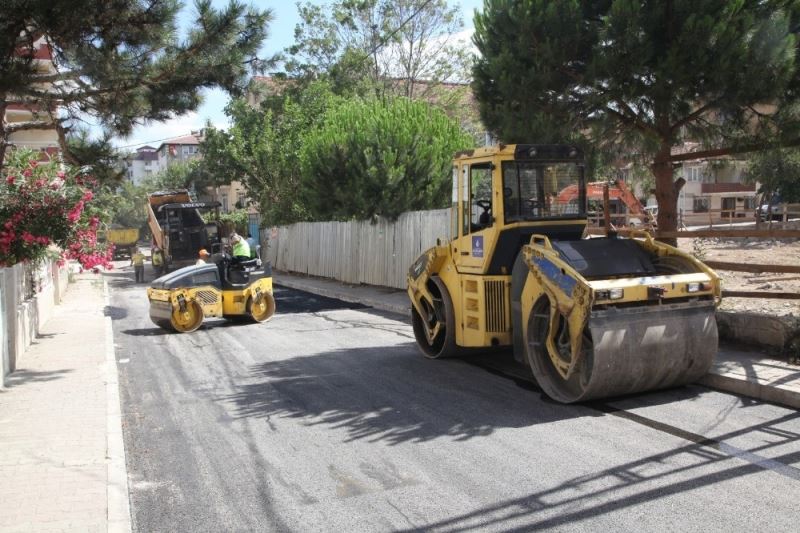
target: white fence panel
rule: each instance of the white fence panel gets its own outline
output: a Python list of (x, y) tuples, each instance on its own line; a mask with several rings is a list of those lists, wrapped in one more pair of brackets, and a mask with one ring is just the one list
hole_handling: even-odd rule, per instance
[(271, 229), (266, 256), (278, 270), (335, 279), (349, 283), (361, 283), (399, 288), (405, 288), (407, 270), (411, 263), (425, 250), (435, 245), (438, 238), (443, 243), (449, 240), (450, 226), (449, 209), (429, 211), (405, 212), (394, 222), (384, 219), (373, 222), (364, 221), (300, 223)]

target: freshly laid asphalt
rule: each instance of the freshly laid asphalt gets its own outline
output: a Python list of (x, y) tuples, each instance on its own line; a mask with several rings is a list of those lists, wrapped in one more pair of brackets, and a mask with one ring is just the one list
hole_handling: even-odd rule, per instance
[[(789, 363), (788, 358), (774, 353), (774, 348), (749, 345), (723, 338), (713, 365), (708, 374), (701, 379), (700, 383), (709, 387), (759, 400), (763, 400), (800, 410), (800, 366)], [(305, 291), (315, 294), (368, 305), (377, 309), (394, 312), (407, 317), (410, 313), (410, 304), (406, 291), (367, 285), (354, 285), (332, 280), (282, 272), (275, 272), (275, 281), (280, 285)], [(753, 322), (757, 317), (749, 317)]]
[(276, 287), (277, 315), (265, 325), (208, 320), (198, 332), (183, 335), (164, 332), (150, 323), (143, 285), (135, 285), (126, 269), (110, 276), (111, 308), (119, 373), (133, 525), (134, 531), (404, 531), (506, 531), (540, 529), (564, 531), (720, 531), (745, 530), (796, 531), (800, 479), (800, 414), (796, 410), (696, 385), (585, 405), (560, 405), (548, 400), (533, 384), (514, 373), (509, 359), (428, 361), (418, 354), (406, 316), (282, 287)]

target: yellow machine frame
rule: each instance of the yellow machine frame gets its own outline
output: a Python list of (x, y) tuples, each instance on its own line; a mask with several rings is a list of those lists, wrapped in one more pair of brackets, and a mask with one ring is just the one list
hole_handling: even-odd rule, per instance
[[(529, 325), (538, 302), (548, 302), (549, 327), (547, 338), (535, 342), (543, 342), (549, 359), (557, 373), (564, 380), (571, 380), (582, 363), (583, 340), (595, 309), (636, 307), (650, 311), (662, 311), (660, 318), (680, 315), (683, 311), (669, 304), (708, 307), (718, 304), (721, 292), (719, 278), (711, 269), (690, 255), (668, 245), (656, 241), (645, 231), (632, 233), (631, 241), (659, 261), (673, 266), (664, 275), (615, 277), (588, 280), (559, 255), (551, 243), (552, 231), (568, 232), (579, 240), (587, 224), (586, 216), (505, 223), (502, 162), (514, 159), (519, 150), (516, 144), (458, 153), (453, 164), (453, 200), (451, 212), (451, 241), (428, 249), (411, 267), (408, 278), (408, 294), (417, 317), (440, 317), (436, 320), (420, 320), (418, 339), (425, 353), (424, 338), (432, 345), (447, 328), (441, 317), (452, 316), (452, 326), (445, 336), (443, 354), (454, 355), (461, 349), (517, 345), (512, 325), (512, 271), (505, 266), (489, 275), (489, 266), (495, 254), (502, 252), (501, 233), (509, 230), (534, 228), (538, 230), (520, 250), (527, 272), (524, 278), (513, 283), (523, 283), (519, 303), (521, 339), (530, 339)], [(470, 190), (471, 171), (475, 168), (491, 172), (491, 207), (493, 218), (490, 224), (474, 229), (466, 226), (471, 217), (474, 192)], [(716, 351), (716, 326), (712, 334), (707, 323), (698, 335), (699, 342), (713, 343)], [(569, 338), (568, 358), (557, 345), (557, 336), (565, 337), (566, 332)]]
[[(169, 322), (173, 329), (184, 332), (192, 331), (198, 328), (204, 317), (231, 317), (252, 315), (255, 321), (265, 321), (274, 314), (275, 306), (271, 276), (258, 279), (243, 289), (220, 289), (212, 285), (172, 289), (162, 289), (148, 288), (147, 292), (151, 307), (151, 316), (158, 316)], [(253, 307), (248, 309), (249, 301)]]

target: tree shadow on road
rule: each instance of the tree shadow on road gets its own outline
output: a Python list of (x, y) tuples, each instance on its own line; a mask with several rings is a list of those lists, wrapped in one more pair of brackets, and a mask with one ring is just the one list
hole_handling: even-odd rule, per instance
[[(364, 439), (395, 444), (427, 441), (438, 438), (461, 440), (490, 435), (497, 429), (527, 427), (571, 418), (604, 416), (604, 411), (591, 406), (558, 404), (549, 399), (532, 383), (520, 378), (518, 374), (507, 375), (473, 362), (456, 359), (432, 362), (419, 356), (413, 342), (400, 345), (336, 350), (309, 356), (266, 362), (251, 367), (251, 379), (238, 387), (238, 392), (217, 399), (231, 406), (231, 416), (242, 418), (258, 417), (267, 419), (284, 418), (301, 419), (305, 425), (324, 425), (347, 430), (348, 441)], [(675, 400), (675, 396), (661, 395), (649, 397), (652, 404)], [(678, 394), (690, 398), (702, 394), (703, 390), (686, 388)]]
[[(618, 514), (626, 518), (630, 508), (641, 508), (649, 503), (667, 498), (682, 497), (699, 489), (768, 471), (780, 475), (789, 487), (800, 480), (800, 469), (793, 465), (800, 462), (800, 451), (787, 451), (786, 446), (800, 442), (800, 431), (788, 429), (790, 423), (794, 429), (800, 419), (800, 413), (787, 411), (785, 415), (723, 434), (715, 439), (703, 439), (588, 474), (574, 477), (551, 487), (516, 498), (451, 516), (444, 520), (425, 524), (421, 529), (432, 532), (458, 532), (478, 530), (508, 531), (571, 530), (570, 524), (582, 522), (589, 530), (601, 528), (615, 522), (620, 531), (627, 527), (608, 515)], [(703, 517), (695, 517), (716, 525), (712, 529), (727, 530), (724, 523), (715, 520), (715, 515), (733, 527), (743, 527), (743, 517), (757, 524), (763, 517), (742, 512), (732, 494), (731, 501), (707, 502)], [(758, 444), (744, 450), (725, 443), (746, 435), (756, 435)], [(778, 509), (785, 508), (778, 500), (791, 500), (791, 496), (781, 493), (763, 496)], [(750, 503), (746, 494), (738, 497)], [(793, 520), (787, 513), (785, 522)], [(676, 527), (673, 523), (665, 529)]]

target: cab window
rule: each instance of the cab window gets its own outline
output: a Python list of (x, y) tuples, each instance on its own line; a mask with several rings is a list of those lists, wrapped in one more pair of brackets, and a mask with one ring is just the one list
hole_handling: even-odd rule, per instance
[(540, 218), (573, 217), (585, 214), (585, 194), (583, 190), (583, 168), (573, 163), (548, 163), (532, 161), (505, 161), (502, 167), (505, 223), (510, 223)]
[(468, 228), (470, 233), (484, 229), (492, 225), (492, 167), (490, 163), (484, 163), (470, 166), (469, 171), (470, 196), (469, 219), (469, 223)]

